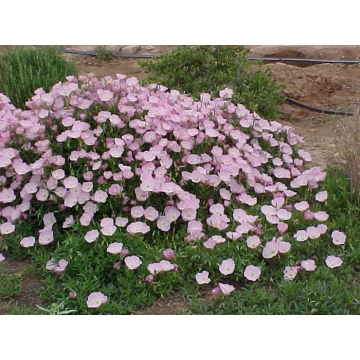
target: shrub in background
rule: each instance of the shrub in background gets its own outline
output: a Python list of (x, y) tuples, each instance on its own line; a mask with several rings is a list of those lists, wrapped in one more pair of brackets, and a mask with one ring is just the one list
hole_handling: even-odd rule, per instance
[(33, 96), (35, 90), (41, 87), (47, 92), (51, 89), (53, 85), (60, 81), (65, 81), (66, 76), (72, 75), (77, 77), (78, 71), (75, 64), (63, 58), (60, 52), (55, 47), (47, 46), (40, 48), (33, 48), (25, 46), (14, 46), (3, 53), (0, 57), (0, 92), (6, 94), (17, 108), (25, 109), (25, 102)]
[(250, 50), (242, 46), (206, 46), (179, 46), (173, 51), (150, 60), (142, 60), (138, 62), (144, 71), (152, 73), (143, 82), (147, 84), (154, 82), (179, 91), (198, 99), (201, 93), (207, 92), (214, 96), (225, 88), (231, 88), (234, 92), (232, 100), (235, 103), (241, 103), (248, 109), (267, 119), (275, 119), (279, 116), (277, 105), (282, 101), (281, 92), (284, 86), (278, 86), (273, 79), (270, 68), (262, 66), (262, 63), (248, 60), (247, 56)]

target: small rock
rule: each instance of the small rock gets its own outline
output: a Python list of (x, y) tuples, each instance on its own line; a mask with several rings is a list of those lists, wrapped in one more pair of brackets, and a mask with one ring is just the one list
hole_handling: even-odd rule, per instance
[(122, 48), (121, 53), (124, 54), (135, 54), (140, 50), (141, 46), (139, 45), (132, 45), (128, 46), (124, 46), (126, 47)]
[(146, 46), (142, 46), (141, 49), (145, 51), (154, 51), (155, 49), (155, 47), (150, 45), (144, 45)]

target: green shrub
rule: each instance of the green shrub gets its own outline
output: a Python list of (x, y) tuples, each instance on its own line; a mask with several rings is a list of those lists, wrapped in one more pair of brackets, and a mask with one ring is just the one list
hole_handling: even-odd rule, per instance
[(262, 63), (248, 60), (247, 56), (250, 50), (242, 46), (178, 46), (173, 52), (156, 57), (152, 60), (138, 62), (144, 71), (152, 73), (145, 79), (144, 83), (148, 84), (152, 82), (163, 85), (171, 89), (176, 89), (198, 99), (201, 93), (209, 93), (214, 97), (218, 96), (219, 91), (227, 87), (235, 91), (231, 101), (235, 103), (240, 103), (250, 110), (256, 112), (261, 116), (268, 119), (276, 119), (279, 115), (277, 106), (282, 100), (281, 91), (285, 86), (278, 86), (273, 79), (270, 68), (263, 68)]
[(42, 48), (36, 49), (24, 46), (14, 46), (3, 53), (0, 57), (0, 92), (6, 94), (14, 105), (19, 108), (25, 109), (25, 102), (33, 96), (35, 90), (42, 87), (48, 93), (54, 84), (60, 81), (65, 81), (67, 76), (71, 75), (78, 76), (78, 71), (74, 63), (68, 61), (62, 57), (58, 49), (48, 46)]

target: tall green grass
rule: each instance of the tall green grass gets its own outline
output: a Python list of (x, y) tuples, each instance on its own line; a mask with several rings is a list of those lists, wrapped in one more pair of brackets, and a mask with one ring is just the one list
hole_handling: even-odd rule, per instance
[(5, 50), (0, 57), (0, 92), (5, 94), (17, 108), (26, 109), (25, 102), (33, 96), (35, 90), (41, 87), (47, 92), (51, 89), (53, 85), (60, 81), (65, 81), (66, 76), (72, 75), (77, 77), (78, 71), (75, 63), (65, 60), (57, 48), (50, 46), (46, 46), (38, 49), (27, 46), (14, 46)]

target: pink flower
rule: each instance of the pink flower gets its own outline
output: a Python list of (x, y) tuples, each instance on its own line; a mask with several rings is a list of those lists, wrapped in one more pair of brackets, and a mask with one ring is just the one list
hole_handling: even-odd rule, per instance
[(315, 219), (322, 222), (327, 220), (329, 217), (329, 215), (324, 211), (320, 211), (313, 213)]
[(99, 235), (99, 231), (97, 230), (91, 230), (87, 232), (85, 236), (85, 241), (89, 243), (91, 243), (95, 241), (98, 237)]
[(4, 188), (0, 193), (1, 199), (0, 197), (0, 202), (5, 203), (9, 203), (13, 202), (16, 198), (15, 194), (13, 189), (9, 188), (11, 189)]
[(127, 218), (121, 217), (117, 217), (115, 220), (115, 222), (116, 226), (121, 227), (125, 227), (127, 224), (129, 220)]
[(117, 228), (115, 225), (108, 225), (104, 227), (100, 230), (103, 235), (106, 236), (111, 236), (116, 232)]
[(56, 264), (54, 262), (54, 258), (50, 258), (52, 259), (48, 260), (45, 266), (46, 269), (50, 271), (53, 271), (54, 267), (55, 269)]
[(309, 204), (307, 201), (301, 201), (301, 202), (294, 204), (295, 209), (302, 212), (303, 211), (308, 210), (310, 205)]
[(100, 203), (105, 203), (108, 196), (106, 192), (102, 190), (97, 190), (94, 194), (94, 201)]
[(35, 242), (35, 237), (31, 236), (29, 237), (24, 237), (20, 242), (20, 244), (21, 246), (26, 248), (34, 246)]
[(276, 211), (276, 217), (277, 215), (278, 219), (283, 220), (289, 220), (291, 217), (292, 215), (293, 214), (285, 209), (280, 209)]
[(306, 210), (304, 213), (304, 219), (306, 220), (310, 220), (314, 219), (314, 213), (309, 210)]
[(100, 223), (100, 225), (101, 227), (112, 226), (114, 225), (114, 220), (111, 218), (103, 218)]
[(56, 222), (56, 217), (55, 219), (54, 213), (48, 213), (43, 216), (43, 221), (45, 228), (47, 228), (51, 229)]
[(39, 231), (39, 236), (38, 241), (40, 245), (47, 245), (51, 243), (54, 239), (53, 233), (51, 229), (46, 228)]
[(244, 271), (244, 275), (248, 280), (253, 281), (257, 281), (260, 276), (261, 272), (260, 268), (252, 265), (250, 265), (246, 267)]
[(89, 193), (92, 191), (93, 187), (93, 182), (84, 182), (82, 185), (82, 191)]
[(123, 244), (118, 242), (113, 242), (115, 243), (111, 243), (107, 248), (107, 252), (108, 252), (112, 254), (120, 254), (122, 250), (123, 246)]
[(208, 248), (209, 249), (214, 249), (217, 243), (216, 242), (211, 236), (209, 239), (208, 239), (203, 243), (204, 247)]
[(266, 243), (264, 249), (263, 247), (262, 255), (265, 259), (269, 259), (276, 256), (278, 254), (279, 250), (279, 246), (277, 242), (273, 241), (270, 241)]
[(307, 240), (309, 237), (309, 235), (306, 230), (298, 230), (294, 236), (294, 238), (298, 241), (302, 242)]
[(75, 188), (78, 186), (78, 180), (77, 178), (73, 176), (69, 176), (63, 180), (63, 183), (64, 187), (68, 189)]
[(150, 206), (144, 210), (144, 216), (147, 220), (151, 221), (155, 221), (158, 218), (159, 214), (159, 213), (154, 207)]
[(148, 263), (147, 270), (153, 275), (159, 274), (162, 270), (161, 264), (159, 263), (150, 263), (149, 265)]
[(141, 206), (135, 206), (131, 208), (131, 213), (130, 211), (131, 216), (135, 219), (140, 218), (144, 215), (144, 208)]
[(344, 233), (337, 230), (334, 230), (331, 235), (332, 239), (332, 242), (336, 245), (341, 245), (345, 243), (346, 241), (346, 235)]
[[(221, 204), (212, 204), (209, 209), (210, 213), (215, 214), (216, 214), (220, 215), (224, 213), (224, 206)], [(237, 210), (234, 210), (234, 214), (236, 211)]]
[(260, 238), (256, 235), (252, 236), (249, 236), (246, 241), (247, 246), (250, 248), (254, 249), (258, 247), (261, 243), (261, 242)]
[(219, 283), (219, 287), (221, 291), (224, 295), (228, 295), (233, 291), (235, 290), (235, 287), (231, 285), (227, 284)]
[(321, 235), (320, 229), (317, 227), (313, 226), (309, 226), (306, 230), (307, 233), (309, 238), (312, 239), (316, 239), (320, 237)]
[(53, 171), (52, 172), (52, 177), (56, 179), (57, 180), (63, 179), (65, 176), (65, 171), (62, 169), (58, 169)]
[(285, 254), (289, 252), (291, 248), (291, 244), (289, 242), (283, 241), (282, 240), (277, 242), (279, 247), (279, 253), (281, 254)]
[(301, 261), (301, 267), (307, 271), (314, 271), (316, 268), (317, 267), (314, 260), (308, 259), (309, 260), (305, 260)]
[(110, 100), (114, 97), (114, 93), (108, 90), (99, 89), (98, 88), (97, 93), (99, 96), (100, 100), (105, 102)]
[(15, 225), (9, 222), (5, 222), (0, 225), (0, 233), (4, 235), (9, 234), (15, 231)]
[(296, 276), (298, 271), (296, 267), (294, 267), (286, 266), (284, 272), (284, 279), (292, 281)]
[(124, 261), (129, 270), (133, 270), (138, 268), (142, 263), (142, 262), (139, 257), (135, 256), (127, 256)]
[(175, 264), (170, 263), (168, 260), (161, 260), (159, 263), (161, 271), (170, 271), (175, 270)]
[(92, 212), (86, 212), (82, 214), (79, 220), (80, 224), (83, 226), (88, 226), (90, 223), (94, 215), (94, 213)]
[(323, 202), (327, 201), (328, 195), (327, 191), (320, 191), (322, 192), (318, 192), (315, 196), (316, 201)]
[(326, 259), (325, 261), (326, 265), (330, 268), (340, 267), (342, 265), (342, 261), (341, 258), (335, 256), (329, 255)]
[(211, 238), (218, 244), (218, 243), (222, 243), (226, 241), (226, 239), (221, 236), (217, 235), (213, 235)]
[(281, 222), (280, 221), (277, 225), (277, 229), (278, 229), (280, 235), (281, 235), (286, 232), (288, 228), (288, 224)]
[(167, 232), (165, 231), (169, 231), (171, 224), (170, 220), (165, 216), (160, 216), (157, 220), (157, 227), (161, 230)]
[(207, 284), (211, 281), (209, 277), (209, 273), (208, 271), (204, 271), (200, 273), (197, 273), (195, 277), (197, 282), (199, 285), (203, 284)]
[(327, 225), (323, 224), (318, 224), (317, 227), (319, 230), (321, 235), (325, 234), (327, 231)]
[(0, 253), (0, 262), (4, 261), (5, 260), (5, 256), (4, 258), (3, 254)]
[(130, 224), (129, 224), (126, 229), (128, 233), (133, 234), (140, 233), (144, 234), (150, 231), (150, 227), (145, 223), (143, 222), (135, 222)]
[(234, 259), (228, 258), (230, 259), (223, 260), (221, 264), (219, 266), (219, 271), (224, 275), (228, 275), (233, 273), (235, 268), (235, 264), (233, 260)]
[(68, 264), (68, 261), (64, 260), (66, 259), (61, 259), (60, 261), (59, 259), (58, 265), (54, 265), (56, 266), (52, 269), (57, 273), (62, 273), (66, 268)]
[(93, 292), (88, 296), (87, 303), (87, 307), (90, 308), (97, 308), (103, 304), (105, 304), (106, 303), (108, 298), (103, 294), (100, 292)]

